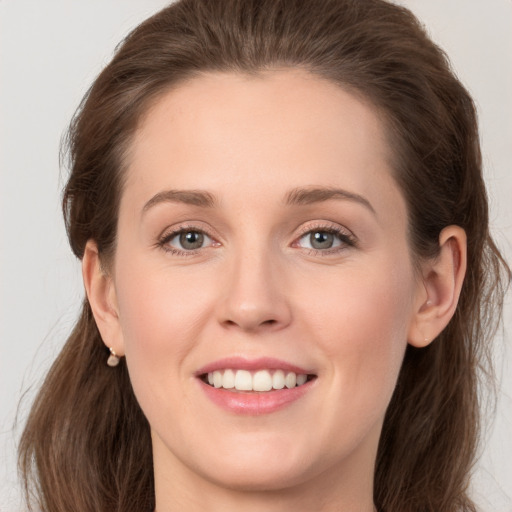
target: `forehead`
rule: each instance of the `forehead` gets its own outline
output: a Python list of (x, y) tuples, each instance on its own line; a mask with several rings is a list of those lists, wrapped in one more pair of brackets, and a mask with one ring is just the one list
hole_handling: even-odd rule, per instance
[(357, 193), (372, 196), (377, 203), (386, 195), (384, 188), (396, 188), (389, 165), (391, 157), (382, 122), (376, 109), (366, 102), (333, 83), (301, 70), (281, 70), (251, 75), (232, 73), (211, 73), (198, 76), (169, 90), (154, 103), (142, 120), (132, 143), (125, 190), (135, 200), (143, 201), (164, 188), (207, 189), (215, 193), (225, 193), (247, 191), (282, 191), (295, 187), (316, 185), (341, 186)]

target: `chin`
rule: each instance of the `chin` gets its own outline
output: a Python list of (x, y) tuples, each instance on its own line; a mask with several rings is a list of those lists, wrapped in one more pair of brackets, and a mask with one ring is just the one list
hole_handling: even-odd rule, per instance
[[(272, 441), (254, 438), (249, 445), (242, 443), (238, 446), (234, 446), (231, 442), (229, 447), (216, 447), (215, 458), (211, 457), (202, 458), (200, 471), (206, 479), (222, 487), (242, 491), (276, 491), (296, 486), (303, 483), (311, 478), (315, 472), (312, 464), (307, 462), (312, 457), (299, 448), (308, 447), (304, 442), (294, 443), (290, 440), (283, 442), (282, 437), (278, 436)], [(207, 466), (203, 465), (206, 460), (210, 461)], [(215, 465), (210, 462), (216, 460)]]
[(212, 475), (210, 470), (204, 477), (219, 487), (221, 487), (243, 492), (279, 491), (291, 488), (301, 484), (308, 480), (309, 476), (302, 466), (295, 464), (291, 467), (287, 464), (282, 464), (278, 467), (278, 462), (266, 464), (251, 464), (250, 461), (244, 461), (244, 463), (239, 465), (233, 465), (233, 467), (224, 467), (221, 471), (217, 471)]

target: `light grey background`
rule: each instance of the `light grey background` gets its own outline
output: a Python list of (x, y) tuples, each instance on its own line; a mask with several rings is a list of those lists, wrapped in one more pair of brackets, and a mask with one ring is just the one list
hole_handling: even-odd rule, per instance
[[(21, 509), (15, 462), (15, 445), (21, 429), (14, 421), (20, 399), (26, 391), (20, 410), (21, 424), (40, 381), (73, 325), (83, 293), (79, 267), (68, 248), (60, 212), (60, 192), (63, 182), (59, 170), (59, 142), (70, 118), (90, 83), (109, 59), (115, 46), (128, 31), (147, 16), (167, 4), (167, 0), (0, 0), (0, 365), (0, 512), (15, 512)], [(400, 0), (412, 9), (426, 25), (433, 38), (447, 51), (458, 74), (475, 98), (479, 108), (486, 178), (489, 188), (493, 228), (499, 244), (510, 261), (512, 253), (512, 64), (512, 0)], [(510, 294), (507, 303), (504, 338), (497, 341), (496, 357), (500, 381), (497, 417), (488, 430), (488, 440), (474, 478), (473, 493), (484, 512), (512, 512), (512, 310)]]

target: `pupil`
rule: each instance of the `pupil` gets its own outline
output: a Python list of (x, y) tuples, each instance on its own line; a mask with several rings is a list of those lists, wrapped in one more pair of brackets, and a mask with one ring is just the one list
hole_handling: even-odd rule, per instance
[(203, 245), (204, 237), (203, 233), (195, 232), (184, 232), (180, 234), (180, 243), (183, 248), (191, 250), (199, 248)]
[(332, 247), (334, 240), (334, 234), (327, 232), (316, 232), (311, 234), (310, 242), (312, 247), (316, 249), (327, 249)]

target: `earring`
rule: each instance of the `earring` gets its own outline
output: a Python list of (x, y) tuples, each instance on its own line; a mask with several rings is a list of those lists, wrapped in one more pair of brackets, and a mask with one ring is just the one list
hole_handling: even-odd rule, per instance
[(109, 348), (110, 354), (107, 360), (107, 365), (111, 367), (115, 367), (119, 364), (120, 360), (120, 359), (116, 354), (112, 347)]

